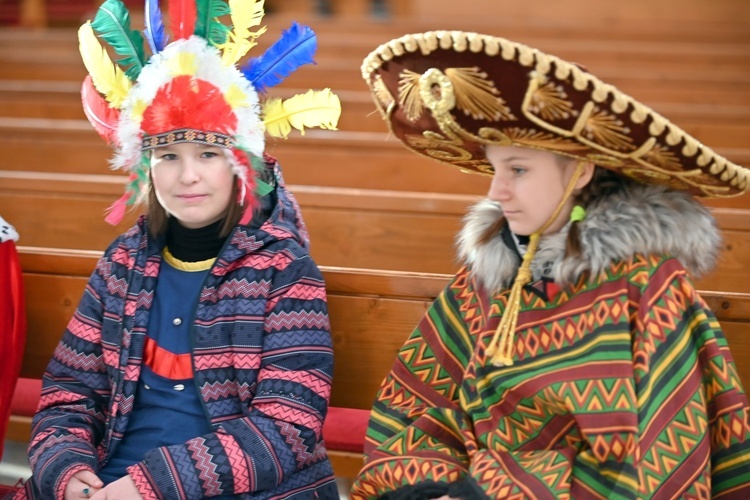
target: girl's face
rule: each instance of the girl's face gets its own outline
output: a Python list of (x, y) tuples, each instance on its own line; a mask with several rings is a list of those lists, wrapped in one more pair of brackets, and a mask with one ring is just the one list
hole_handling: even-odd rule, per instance
[[(549, 219), (560, 202), (567, 186), (575, 171), (577, 163), (548, 152), (513, 146), (493, 146), (486, 147), (486, 156), (494, 168), (494, 174), (488, 197), (500, 204), (511, 231), (518, 235), (530, 235), (540, 229)], [(543, 233), (550, 234), (558, 231), (567, 223), (574, 204), (574, 197), (570, 196), (556, 219)], [(584, 171), (576, 183), (574, 193), (582, 188), (590, 181), (594, 167), (588, 162), (584, 167)]]
[(153, 185), (157, 199), (165, 210), (187, 228), (201, 228), (222, 219), (233, 201), (232, 192), (235, 178), (228, 160), (221, 148), (194, 143), (180, 143), (153, 149), (151, 160), (151, 173)]

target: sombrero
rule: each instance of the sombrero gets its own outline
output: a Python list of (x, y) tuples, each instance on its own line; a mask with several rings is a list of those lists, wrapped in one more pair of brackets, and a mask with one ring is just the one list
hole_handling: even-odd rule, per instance
[(492, 175), (492, 167), (485, 158), (484, 146), (492, 144), (520, 146), (549, 151), (589, 161), (644, 183), (664, 185), (703, 197), (723, 197), (741, 194), (747, 189), (750, 171), (727, 160), (653, 110), (576, 65), (528, 46), (498, 37), (459, 31), (434, 31), (403, 36), (383, 44), (367, 56), (362, 65), (362, 73), (391, 132), (413, 151), (469, 172)]

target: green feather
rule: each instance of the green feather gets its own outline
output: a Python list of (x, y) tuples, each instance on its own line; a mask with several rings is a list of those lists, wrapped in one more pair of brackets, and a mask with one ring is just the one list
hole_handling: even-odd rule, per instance
[(142, 36), (139, 31), (131, 29), (129, 13), (121, 0), (107, 0), (99, 9), (92, 24), (94, 31), (112, 47), (118, 56), (117, 61), (131, 80), (135, 81), (140, 73), (146, 61)]
[(196, 4), (197, 8), (197, 17), (196, 21), (195, 34), (208, 40), (215, 46), (223, 45), (227, 40), (228, 34), (231, 30), (231, 26), (226, 26), (218, 20), (219, 17), (229, 15), (231, 11), (228, 4), (225, 0), (197, 0)]

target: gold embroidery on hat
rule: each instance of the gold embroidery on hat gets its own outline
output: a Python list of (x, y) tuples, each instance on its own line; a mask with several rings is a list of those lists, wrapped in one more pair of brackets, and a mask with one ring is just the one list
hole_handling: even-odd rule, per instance
[(409, 70), (405, 70), (400, 73), (398, 88), (399, 96), (399, 104), (403, 110), (405, 115), (408, 120), (413, 122), (417, 120), (421, 117), (423, 110), (419, 92), (419, 86), (420, 74)]
[(655, 165), (663, 169), (673, 171), (678, 171), (682, 170), (682, 165), (673, 152), (661, 145), (657, 144), (645, 155), (641, 158), (650, 164)]
[(591, 153), (586, 154), (586, 159), (596, 165), (607, 168), (618, 168), (623, 166), (624, 162), (619, 158), (608, 154), (593, 152), (589, 152)]
[(478, 120), (484, 119), (496, 121), (501, 120), (517, 120), (505, 102), (500, 96), (500, 92), (495, 86), (494, 82), (487, 79), (487, 73), (482, 71), (477, 67), (469, 68), (446, 68), (445, 74), (452, 84), (456, 98), (456, 104), (466, 115)]
[(426, 131), (421, 135), (406, 135), (405, 139), (408, 145), (431, 157), (442, 161), (455, 162), (468, 162), (473, 159), (473, 155), (463, 147), (463, 141), (457, 137), (451, 138), (443, 136), (435, 132)]
[(387, 108), (394, 102), (394, 98), (383, 81), (381, 76), (377, 75), (374, 79), (372, 84), (373, 92), (382, 108)]
[(529, 108), (530, 111), (540, 116), (547, 121), (566, 119), (577, 116), (577, 112), (573, 107), (573, 103), (570, 101), (562, 86), (549, 80), (547, 83), (539, 87), (532, 93)]
[(439, 124), (444, 128), (443, 121), (450, 121), (449, 113), (455, 106), (456, 100), (452, 83), (443, 72), (436, 68), (432, 68), (424, 73), (419, 79), (419, 92), (423, 103), (427, 108), (431, 110)]
[(588, 118), (582, 132), (586, 138), (598, 144), (607, 148), (619, 151), (632, 149), (632, 139), (628, 136), (629, 130), (620, 119), (594, 105), (594, 110)]
[(516, 127), (497, 129), (489, 127), (485, 127), (479, 130), (479, 136), (488, 141), (499, 142), (499, 145), (514, 145), (525, 146), (537, 149), (543, 149), (566, 153), (574, 155), (582, 155), (587, 148), (579, 143), (574, 141), (562, 138), (558, 135), (533, 129), (527, 129)]

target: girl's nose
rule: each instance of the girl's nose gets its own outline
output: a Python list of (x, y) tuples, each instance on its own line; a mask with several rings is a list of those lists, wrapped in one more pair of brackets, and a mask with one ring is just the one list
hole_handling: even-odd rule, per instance
[(510, 183), (505, 177), (496, 173), (493, 177), (491, 185), (488, 194), (488, 198), (495, 201), (507, 201), (511, 196)]
[(194, 162), (189, 159), (185, 159), (182, 161), (181, 170), (180, 181), (185, 184), (193, 184), (199, 180), (199, 173), (197, 167)]

